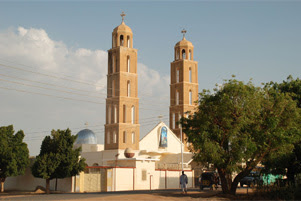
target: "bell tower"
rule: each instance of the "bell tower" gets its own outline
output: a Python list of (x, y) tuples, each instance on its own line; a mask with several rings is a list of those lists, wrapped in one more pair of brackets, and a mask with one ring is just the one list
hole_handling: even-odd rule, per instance
[[(170, 127), (173, 132), (180, 138), (180, 129), (176, 122), (178, 122), (185, 114), (188, 111), (194, 112), (196, 108), (196, 104), (194, 102), (198, 100), (198, 63), (194, 59), (194, 47), (191, 42), (187, 41), (185, 38), (186, 30), (183, 29), (181, 33), (183, 34), (183, 39), (176, 44), (174, 48), (174, 60), (171, 64), (171, 68), (170, 73), (171, 77), (170, 90), (170, 113), (169, 117)], [(183, 133), (183, 144), (184, 142), (185, 136)]]
[(125, 15), (122, 11), (121, 18), (122, 16), (122, 23), (113, 30), (112, 35), (112, 48), (108, 52), (108, 63), (107, 86), (106, 111), (105, 138), (104, 144), (106, 150), (123, 149), (130, 148), (137, 151), (139, 148), (140, 130), (139, 119), (138, 79), (137, 72), (137, 49), (133, 49), (133, 34), (131, 28), (124, 24), (124, 19)]

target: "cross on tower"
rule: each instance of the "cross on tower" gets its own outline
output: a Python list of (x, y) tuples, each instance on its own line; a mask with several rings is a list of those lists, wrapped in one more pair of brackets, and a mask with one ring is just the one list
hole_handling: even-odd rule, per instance
[(122, 10), (122, 14), (119, 15), (122, 17), (122, 22), (124, 22), (124, 18), (126, 15)]
[(187, 31), (184, 29), (180, 32), (183, 34), (183, 40), (185, 37), (185, 35)]

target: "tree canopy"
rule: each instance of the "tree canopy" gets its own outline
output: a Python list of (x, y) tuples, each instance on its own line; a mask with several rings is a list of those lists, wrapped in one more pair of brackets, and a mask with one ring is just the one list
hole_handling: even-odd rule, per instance
[(12, 176), (16, 176), (21, 175), (25, 173), (25, 169), (29, 166), (29, 151), (27, 147), (27, 144), (23, 142), (24, 137), (24, 133), (21, 129), (15, 135), (14, 132), (13, 125), (6, 126), (0, 127), (0, 172), (1, 192), (5, 191), (4, 190), (4, 183), (6, 178)]
[(32, 167), (32, 174), (36, 177), (46, 179), (46, 192), (49, 193), (49, 183), (51, 179), (58, 178), (64, 178), (74, 176), (84, 169), (86, 165), (85, 163), (85, 159), (79, 158), (80, 154), (81, 148), (74, 149), (73, 146), (77, 136), (71, 135), (71, 131), (68, 129), (64, 130), (52, 130), (51, 136), (46, 136), (43, 141), (41, 147), (40, 153), (37, 157)]
[[(278, 151), (269, 153), (268, 157), (266, 157), (263, 163), (265, 166), (264, 172), (267, 173), (279, 174), (286, 175), (290, 182), (294, 182), (294, 176), (299, 173), (301, 173), (301, 140), (299, 137), (294, 143), (289, 146), (284, 147)], [(298, 78), (294, 80), (292, 76), (288, 76), (287, 80), (280, 83), (276, 83), (272, 82), (267, 85), (272, 86), (274, 89), (283, 93), (287, 93), (296, 103), (299, 108), (301, 108), (301, 80)]]
[[(300, 110), (296, 105), (289, 95), (280, 92), (271, 87), (267, 86), (262, 88), (254, 86), (252, 82), (246, 84), (241, 81), (230, 79), (225, 82), (222, 86), (213, 93), (207, 90), (205, 90), (201, 93), (197, 111), (186, 118), (182, 118), (181, 122), (184, 132), (187, 136), (187, 141), (193, 144), (194, 159), (199, 162), (213, 164), (218, 171), (222, 184), (222, 189), (224, 193), (228, 193), (235, 194), (238, 183), (243, 177), (247, 176), (268, 153), (275, 151), (282, 147), (288, 146), (295, 141), (300, 134), (299, 130), (300, 122)], [(232, 173), (238, 173), (236, 177), (232, 180)]]

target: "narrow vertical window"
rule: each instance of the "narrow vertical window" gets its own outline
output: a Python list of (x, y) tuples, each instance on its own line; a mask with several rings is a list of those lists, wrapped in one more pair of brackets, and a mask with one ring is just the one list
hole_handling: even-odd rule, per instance
[(112, 90), (112, 96), (115, 96), (115, 80), (112, 80), (112, 87), (111, 92)]
[(178, 68), (177, 70), (176, 68), (176, 81), (178, 84), (179, 80), (179, 73), (180, 73)]
[(135, 106), (132, 106), (131, 111), (131, 123), (134, 124), (135, 122)]
[(114, 131), (113, 136), (113, 143), (117, 143), (117, 136), (116, 131)]
[(192, 91), (190, 89), (189, 94), (189, 104), (192, 105)]
[(186, 53), (184, 48), (182, 51), (182, 59), (186, 59)]
[(126, 131), (124, 131), (123, 134), (123, 143), (126, 143), (127, 139), (126, 138)]
[(172, 113), (172, 128), (175, 129), (175, 113)]
[(130, 56), (128, 56), (127, 59), (127, 72), (130, 72)]
[[(178, 115), (178, 121), (180, 121), (182, 117), (180, 113)], [(178, 127), (181, 128), (181, 126), (182, 125), (178, 124)]]
[(189, 50), (189, 60), (191, 60), (191, 50)]
[(134, 145), (135, 141), (135, 134), (136, 133), (132, 132), (132, 142)]
[(110, 144), (110, 132), (107, 132), (107, 144)]
[(131, 93), (130, 81), (127, 81), (127, 96), (130, 97), (131, 95), (131, 94), (130, 91)]
[(111, 122), (111, 106), (109, 106), (108, 111), (108, 124), (112, 123)]
[(127, 36), (127, 47), (130, 48), (130, 36)]
[(120, 35), (120, 46), (123, 46), (124, 42), (124, 40), (123, 35)]
[(179, 50), (176, 50), (176, 60), (180, 59), (179, 58)]
[(117, 106), (115, 104), (114, 109), (114, 123), (117, 123)]
[(190, 66), (189, 71), (189, 82), (192, 82), (192, 70)]
[(179, 92), (180, 91), (176, 90), (176, 105), (179, 105)]
[(126, 105), (123, 105), (123, 123), (126, 123)]
[(115, 56), (113, 54), (112, 59), (112, 71), (114, 74), (115, 70)]

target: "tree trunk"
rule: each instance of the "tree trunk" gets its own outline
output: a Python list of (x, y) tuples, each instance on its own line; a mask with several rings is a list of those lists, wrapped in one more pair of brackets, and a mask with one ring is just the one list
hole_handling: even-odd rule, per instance
[(46, 194), (49, 194), (50, 192), (50, 179), (46, 179)]
[(250, 173), (252, 169), (253, 168), (246, 168), (246, 169), (238, 174), (234, 179), (231, 185), (230, 192), (230, 194), (235, 195), (236, 193), (237, 188), (238, 184), (241, 180), (241, 179), (250, 174)]
[(0, 178), (1, 188), (0, 192), (3, 193), (4, 191), (4, 183), (6, 178)]
[(226, 178), (226, 174), (225, 174), (224, 170), (220, 169), (218, 169), (219, 176), (221, 180), (221, 182), (222, 190), (224, 194), (228, 194), (229, 193), (228, 182)]

